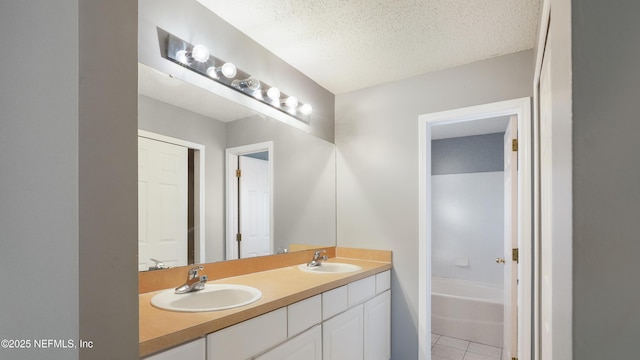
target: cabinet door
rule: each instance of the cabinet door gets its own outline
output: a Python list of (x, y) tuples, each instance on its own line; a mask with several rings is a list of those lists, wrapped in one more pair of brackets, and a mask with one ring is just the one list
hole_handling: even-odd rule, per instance
[(250, 358), (287, 340), (287, 308), (281, 308), (271, 312), (207, 335), (207, 360), (245, 360)]
[(391, 343), (390, 339), (391, 331), (391, 321), (390, 306), (391, 302), (390, 291), (386, 291), (364, 304), (364, 358), (368, 360), (389, 360), (391, 356)]
[(182, 360), (186, 359), (193, 360), (204, 360), (206, 355), (205, 339), (203, 338), (181, 345), (145, 358), (143, 360)]
[(361, 304), (323, 323), (323, 360), (363, 360), (363, 305)]
[(321, 326), (317, 325), (301, 334), (293, 338), (264, 354), (256, 358), (256, 360), (298, 360), (302, 359), (307, 360), (322, 360), (322, 339)]

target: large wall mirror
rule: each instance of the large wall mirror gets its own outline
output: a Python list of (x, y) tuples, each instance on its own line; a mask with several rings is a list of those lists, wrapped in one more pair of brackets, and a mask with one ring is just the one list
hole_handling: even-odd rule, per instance
[[(187, 82), (143, 64), (139, 65), (139, 270), (153, 269), (158, 261), (167, 266), (174, 266), (272, 254), (313, 247), (335, 246), (335, 148), (334, 144), (256, 112)], [(247, 178), (246, 183), (238, 180), (236, 170), (238, 165), (242, 168), (241, 179)], [(237, 241), (237, 233), (242, 233), (242, 241)]]
[[(138, 45), (139, 73), (139, 271), (157, 267), (156, 260), (169, 267), (265, 255), (305, 248), (336, 246), (336, 209), (334, 123), (334, 96), (218, 17), (196, 0), (139, 0)], [(213, 56), (232, 62), (266, 83), (279, 86), (283, 90), (313, 104), (309, 127), (295, 127), (297, 120), (234, 90), (230, 89), (163, 57), (161, 32), (159, 28), (193, 44), (206, 44)], [(239, 165), (241, 169), (241, 181), (234, 175)]]

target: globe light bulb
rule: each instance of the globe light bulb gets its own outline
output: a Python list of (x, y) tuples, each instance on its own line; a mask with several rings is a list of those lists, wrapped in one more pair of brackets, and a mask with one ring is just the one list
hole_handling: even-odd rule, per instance
[(214, 66), (207, 68), (206, 73), (209, 77), (216, 79), (218, 79), (218, 72), (216, 67)]
[(284, 101), (284, 105), (289, 108), (293, 108), (297, 107), (298, 103), (298, 99), (294, 96), (290, 96)]
[(188, 64), (188, 59), (186, 50), (180, 50), (176, 52), (176, 60), (184, 64)]
[(266, 95), (271, 99), (276, 101), (280, 99), (281, 94), (278, 88), (274, 87), (270, 87), (272, 88), (269, 88)]
[(311, 105), (309, 104), (303, 104), (299, 109), (302, 114), (307, 115), (311, 114), (312, 110), (313, 110)]
[(209, 50), (204, 46), (205, 45), (199, 44), (193, 47), (192, 54), (193, 59), (199, 62), (206, 62), (209, 58), (209, 54), (210, 56)]
[(234, 64), (230, 63), (224, 63), (220, 68), (220, 70), (223, 76), (230, 79), (235, 77), (237, 73), (237, 69)]

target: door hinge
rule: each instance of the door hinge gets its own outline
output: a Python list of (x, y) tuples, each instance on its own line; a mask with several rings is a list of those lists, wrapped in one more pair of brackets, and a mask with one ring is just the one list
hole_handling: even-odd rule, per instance
[(514, 262), (519, 263), (519, 249), (517, 248), (513, 248), (512, 251), (512, 261), (516, 261)]
[(517, 152), (518, 150), (518, 139), (512, 139), (512, 151)]
[(236, 169), (236, 177), (239, 178), (241, 177), (241, 169)]
[(241, 240), (242, 242), (242, 236), (239, 232), (237, 235), (236, 233), (236, 241), (240, 242)]

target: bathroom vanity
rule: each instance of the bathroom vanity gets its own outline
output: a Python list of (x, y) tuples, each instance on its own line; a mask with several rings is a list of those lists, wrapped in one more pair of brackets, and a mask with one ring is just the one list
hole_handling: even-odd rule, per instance
[[(263, 258), (246, 259), (218, 264), (204, 265), (205, 269), (215, 267), (226, 276), (222, 279), (209, 270), (209, 284), (236, 284), (254, 287), (262, 291), (262, 298), (248, 305), (226, 310), (203, 312), (181, 312), (162, 310), (151, 305), (151, 298), (169, 286), (161, 279), (148, 280), (165, 274), (145, 274), (145, 280), (141, 276), (140, 313), (140, 357), (149, 360), (189, 359), (232, 360), (258, 359), (262, 360), (303, 359), (332, 360), (349, 359), (386, 360), (390, 359), (390, 284), (391, 252), (338, 248), (326, 249), (329, 257), (327, 264), (344, 263), (349, 272), (318, 272), (301, 270), (298, 266), (311, 259), (312, 250), (278, 256), (277, 262)], [(351, 265), (358, 266), (359, 270), (352, 270)], [(181, 285), (174, 282), (171, 286)]]

